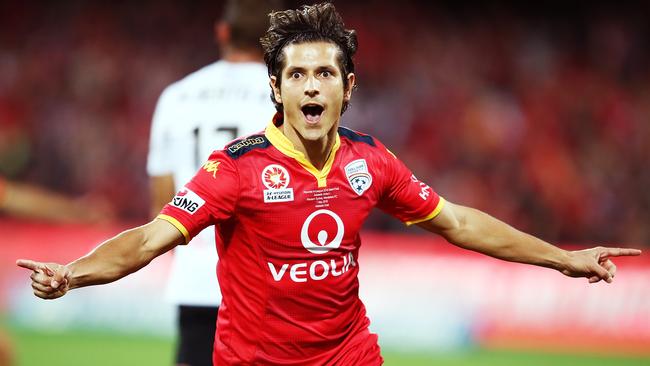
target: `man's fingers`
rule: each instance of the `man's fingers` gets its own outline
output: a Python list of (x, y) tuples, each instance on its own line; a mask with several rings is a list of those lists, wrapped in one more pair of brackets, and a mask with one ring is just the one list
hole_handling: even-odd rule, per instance
[(30, 277), (32, 280), (32, 286), (34, 295), (43, 299), (56, 299), (66, 294), (68, 290), (68, 279), (69, 271), (67, 267), (56, 264), (50, 264), (56, 266), (56, 270), (53, 269), (45, 263), (24, 259), (20, 259), (15, 262), (17, 266), (33, 271)]
[(34, 289), (33, 294), (34, 292), (34, 295), (40, 298), (49, 300), (51, 299), (55, 299), (65, 295), (65, 292), (58, 291), (53, 293), (44, 292), (39, 290)]
[(48, 293), (35, 289), (34, 288), (33, 294), (34, 292), (34, 295), (40, 298), (47, 299), (49, 295)]
[(20, 259), (16, 261), (16, 265), (20, 267), (35, 271), (44, 269), (42, 268), (46, 266), (43, 263), (30, 260), (22, 259)]
[[(607, 282), (607, 283), (611, 283), (612, 281), (612, 277), (610, 273), (604, 268), (600, 265), (596, 264), (591, 269), (597, 277)], [(593, 276), (589, 277), (592, 278)]]
[(52, 269), (48, 264), (30, 260), (20, 259), (15, 262), (20, 267), (32, 270), (34, 272), (31, 276), (32, 280), (37, 281), (43, 284), (57, 288), (62, 284), (67, 283), (67, 277), (69, 273), (66, 267), (54, 264), (56, 269), (57, 270)]
[(46, 286), (42, 284), (36, 282), (32, 282), (32, 288), (35, 290), (37, 290), (43, 293), (52, 293), (56, 291), (56, 290), (49, 286)]
[(607, 270), (610, 274), (612, 278), (615, 277), (617, 267), (616, 266), (611, 260), (607, 259), (605, 261), (601, 263), (601, 266)]
[(45, 286), (50, 286), (51, 284), (52, 278), (40, 272), (33, 272), (31, 276), (30, 277), (33, 281)]
[(53, 278), (51, 284), (53, 288), (57, 288), (62, 284), (67, 284), (67, 277), (68, 273), (66, 269), (63, 270), (55, 273), (53, 273)]
[(623, 248), (603, 248), (599, 255), (599, 259), (602, 259), (610, 257), (627, 256), (636, 256), (641, 255), (642, 251), (637, 249)]
[(597, 276), (593, 276), (589, 278), (589, 283), (596, 283), (600, 281), (601, 279)]
[(55, 272), (51, 269), (45, 264), (44, 263), (43, 268), (44, 272), (49, 276), (55, 276)]

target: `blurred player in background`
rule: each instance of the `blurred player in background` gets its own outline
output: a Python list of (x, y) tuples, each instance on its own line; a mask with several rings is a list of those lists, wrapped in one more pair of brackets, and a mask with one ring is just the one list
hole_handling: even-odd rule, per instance
[(70, 289), (114, 281), (145, 266), (157, 256), (194, 237), (207, 227), (215, 224), (219, 256), (218, 275), (223, 295), (214, 347), (214, 364), (377, 365), (383, 363), (376, 335), (370, 333), (364, 305), (359, 298), (358, 263), (361, 224), (375, 206), (409, 224), (416, 224), (460, 247), (505, 260), (549, 267), (571, 277), (586, 277), (591, 284), (602, 280), (610, 283), (617, 271), (611, 257), (640, 254), (639, 250), (598, 247), (580, 251), (565, 251), (520, 231), (480, 211), (446, 201), (416, 176), (377, 139), (339, 126), (341, 116), (348, 105), (356, 82), (352, 58), (358, 46), (355, 31), (347, 30), (332, 4), (326, 3), (271, 14), (269, 30), (262, 40), (277, 113), (264, 132), (238, 140), (215, 152), (152, 223), (122, 233), (95, 249), (92, 253), (67, 265), (20, 260), (16, 264), (32, 271), (32, 284), (35, 295), (48, 300), (61, 297)]
[(0, 177), (0, 215), (5, 214), (21, 218), (59, 223), (94, 223), (110, 221), (114, 218), (113, 210), (107, 202), (101, 199), (83, 198), (71, 198), (34, 185), (6, 180)]
[[(274, 114), (273, 104), (268, 100), (268, 78), (259, 41), (268, 26), (268, 13), (282, 8), (279, 0), (229, 0), (222, 19), (215, 24), (215, 36), (220, 49), (221, 60), (204, 67), (167, 87), (159, 99), (153, 119), (147, 169), (150, 179), (153, 218), (194, 175), (214, 149), (218, 149), (237, 137), (259, 131)], [(177, 364), (198, 366), (212, 364), (212, 353), (218, 306), (222, 300), (215, 273), (217, 257), (213, 230), (205, 230), (192, 240), (191, 246), (176, 247), (167, 292), (169, 299), (178, 306), (179, 340), (176, 359)]]

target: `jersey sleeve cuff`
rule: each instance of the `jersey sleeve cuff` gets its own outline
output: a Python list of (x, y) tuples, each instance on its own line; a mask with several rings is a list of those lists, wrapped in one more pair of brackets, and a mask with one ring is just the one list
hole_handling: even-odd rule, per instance
[(410, 221), (406, 221), (405, 224), (408, 226), (430, 220), (434, 218), (440, 213), (444, 206), (445, 202), (444, 198), (443, 197), (439, 197), (439, 201), (435, 208), (431, 213), (426, 216), (422, 218)]
[(188, 231), (183, 224), (182, 224), (176, 219), (168, 215), (162, 214), (160, 214), (155, 218), (160, 219), (166, 221), (170, 223), (180, 231), (183, 235), (185, 240), (184, 244), (188, 244), (190, 240), (190, 236)]

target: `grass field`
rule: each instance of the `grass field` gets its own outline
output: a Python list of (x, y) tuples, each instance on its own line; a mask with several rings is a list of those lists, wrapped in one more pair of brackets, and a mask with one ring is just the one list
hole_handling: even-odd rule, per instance
[[(147, 337), (121, 334), (88, 332), (80, 331), (60, 333), (49, 333), (8, 326), (15, 347), (17, 366), (66, 366), (87, 365), (100, 366), (171, 365), (173, 349), (173, 340), (166, 338)], [(390, 365), (481, 366), (509, 366), (513, 365), (548, 366), (596, 366), (600, 365), (615, 366), (650, 365), (650, 358), (616, 357), (609, 357), (582, 355), (551, 354), (530, 352), (477, 350), (469, 352), (439, 355), (416, 355), (384, 351), (385, 365)]]

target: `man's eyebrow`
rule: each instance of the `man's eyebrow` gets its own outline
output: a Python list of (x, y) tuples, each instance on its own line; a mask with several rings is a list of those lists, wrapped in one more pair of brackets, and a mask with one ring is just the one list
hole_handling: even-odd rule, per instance
[(288, 66), (285, 72), (287, 73), (296, 72), (304, 72), (307, 70), (303, 67), (299, 66)]
[(336, 73), (338, 69), (338, 68), (333, 65), (323, 65), (316, 68), (317, 72), (328, 71), (334, 73)]

